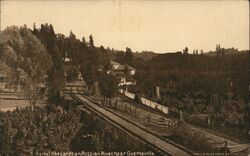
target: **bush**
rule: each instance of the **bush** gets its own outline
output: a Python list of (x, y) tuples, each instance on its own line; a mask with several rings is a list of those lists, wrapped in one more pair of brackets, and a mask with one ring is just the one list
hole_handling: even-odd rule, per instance
[(0, 155), (19, 155), (27, 153), (32, 153), (32, 155), (37, 152), (44, 152), (53, 151), (62, 152), (69, 151), (70, 145), (71, 140), (75, 137), (81, 126), (80, 121), (80, 112), (75, 109), (70, 110), (66, 113), (59, 112), (55, 109), (52, 111), (35, 107), (34, 111), (28, 108), (12, 111), (14, 112), (1, 113), (0, 116), (1, 129), (0, 130), (1, 141), (0, 146)]
[(142, 103), (141, 98), (138, 94), (135, 94), (135, 98), (134, 101), (138, 103)]
[(66, 78), (68, 82), (73, 82), (77, 80), (78, 76), (78, 70), (77, 69), (72, 67), (73, 68), (71, 68), (67, 71), (67, 75)]
[(211, 144), (210, 142), (209, 144), (209, 139), (204, 135), (197, 131), (193, 130), (192, 130), (184, 123), (183, 122), (180, 126), (176, 127), (173, 131), (173, 133), (171, 139), (180, 144), (182, 144), (188, 148), (194, 151), (199, 152), (211, 152), (213, 148)]

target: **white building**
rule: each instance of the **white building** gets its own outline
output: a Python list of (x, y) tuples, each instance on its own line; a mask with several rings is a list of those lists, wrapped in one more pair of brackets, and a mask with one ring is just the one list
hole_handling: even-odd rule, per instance
[(108, 70), (108, 74), (110, 73), (114, 73), (120, 80), (119, 86), (128, 85), (134, 85), (136, 84), (135, 81), (131, 80), (133, 81), (127, 79), (127, 77), (131, 77), (131, 76), (135, 75), (136, 69), (128, 65), (123, 65), (117, 62), (111, 60), (112, 69), (109, 72)]

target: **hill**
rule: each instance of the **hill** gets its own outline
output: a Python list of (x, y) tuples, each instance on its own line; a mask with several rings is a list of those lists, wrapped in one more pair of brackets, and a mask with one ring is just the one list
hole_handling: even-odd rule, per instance
[(210, 51), (206, 53), (202, 54), (204, 55), (207, 56), (211, 56), (214, 57), (212, 56), (223, 55), (221, 56), (228, 55), (232, 55), (240, 53), (242, 53), (246, 52), (246, 50), (240, 51), (238, 51), (237, 47), (236, 49), (232, 47), (233, 48), (223, 48), (218, 51), (219, 52), (214, 51)]
[(158, 54), (155, 53), (150, 51), (144, 51), (142, 52), (137, 52), (133, 53), (134, 58), (140, 58), (146, 61), (149, 60), (158, 55)]
[(150, 66), (156, 70), (181, 70), (202, 71), (216, 71), (214, 70), (223, 71), (246, 71), (248, 66), (247, 62), (248, 62), (249, 53), (245, 52), (235, 52), (230, 54), (228, 52), (224, 55), (220, 55), (216, 57), (209, 57), (212, 55), (199, 55), (187, 54), (187, 55), (179, 53), (171, 53), (159, 54), (146, 62), (145, 65)]

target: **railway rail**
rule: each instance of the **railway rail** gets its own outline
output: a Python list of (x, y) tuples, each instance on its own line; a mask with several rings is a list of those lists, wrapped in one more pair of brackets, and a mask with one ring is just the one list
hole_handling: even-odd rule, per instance
[(140, 127), (110, 111), (91, 101), (82, 95), (78, 94), (71, 94), (72, 98), (86, 105), (83, 105), (93, 112), (116, 127), (135, 137), (139, 140), (147, 145), (153, 150), (161, 155), (172, 156), (190, 156), (193, 154), (188, 151), (181, 149), (178, 147), (163, 140), (157, 136), (153, 135), (154, 134), (150, 133), (141, 127)]

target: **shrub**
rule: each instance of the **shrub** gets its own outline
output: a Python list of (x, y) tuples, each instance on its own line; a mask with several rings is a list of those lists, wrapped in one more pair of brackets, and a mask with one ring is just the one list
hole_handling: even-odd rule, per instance
[(73, 67), (71, 68), (67, 71), (67, 75), (66, 78), (68, 82), (73, 82), (77, 80), (78, 76), (78, 72), (76, 68)]
[[(191, 129), (184, 123), (181, 124), (173, 130), (172, 138), (176, 141), (181, 144), (185, 144), (183, 145), (186, 146), (190, 149), (194, 151), (201, 152), (210, 152), (213, 148), (211, 144), (210, 142), (209, 144), (209, 138), (208, 138), (204, 135), (197, 131)], [(176, 137), (179, 140), (175, 140)]]
[(59, 113), (55, 111), (50, 111), (36, 107), (33, 112), (28, 108), (12, 111), (14, 112), (1, 113), (0, 116), (1, 129), (0, 132), (1, 139), (0, 148), (0, 155), (16, 155), (25, 154), (28, 150), (28, 152), (33, 154), (37, 152), (42, 152), (51, 151), (62, 152), (69, 151), (70, 144), (71, 140), (75, 137), (81, 126), (80, 121), (80, 112), (75, 109), (70, 110), (66, 113)]

